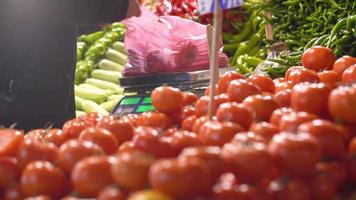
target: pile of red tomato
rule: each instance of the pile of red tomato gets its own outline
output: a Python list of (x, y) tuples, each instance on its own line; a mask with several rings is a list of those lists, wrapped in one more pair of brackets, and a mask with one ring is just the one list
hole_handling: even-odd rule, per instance
[[(228, 72), (222, 76), (216, 88), (215, 105), (216, 113), (211, 120), (207, 118), (209, 98), (207, 96), (199, 97), (192, 93), (166, 86), (156, 88), (152, 93), (152, 102), (157, 111), (124, 116), (120, 118), (100, 116), (93, 113), (66, 122), (62, 129), (36, 129), (25, 134), (21, 131), (10, 128), (0, 128), (0, 198), (7, 200), (24, 199), (31, 200), (96, 198), (100, 200), (199, 200), (331, 200), (341, 198), (342, 194), (356, 188), (356, 71), (356, 58), (345, 56), (336, 60), (331, 50), (323, 47), (313, 47), (305, 52), (302, 59), (303, 67), (291, 67), (284, 77), (273, 80), (264, 75), (253, 75), (247, 78), (236, 72)], [(207, 88), (206, 95), (211, 91)]]

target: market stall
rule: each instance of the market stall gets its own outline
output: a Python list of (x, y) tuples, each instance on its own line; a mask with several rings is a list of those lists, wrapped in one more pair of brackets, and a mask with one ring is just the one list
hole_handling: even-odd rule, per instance
[[(216, 24), (220, 7), (215, 7), (215, 18), (211, 14), (201, 15), (202, 10), (197, 0), (145, 0), (142, 16), (111, 24), (99, 31), (78, 37), (76, 73), (74, 89), (77, 118), (68, 120), (61, 129), (55, 129), (50, 126), (32, 130), (26, 133), (13, 127), (0, 128), (0, 199), (11, 200), (24, 199), (49, 200), (53, 199), (146, 200), (355, 200), (356, 191), (356, 1), (322, 0), (313, 2), (298, 0), (247, 0), (240, 6), (222, 11), (223, 23)], [(218, 78), (215, 86), (213, 70), (217, 71)], [(215, 37), (221, 24), (221, 37)]]

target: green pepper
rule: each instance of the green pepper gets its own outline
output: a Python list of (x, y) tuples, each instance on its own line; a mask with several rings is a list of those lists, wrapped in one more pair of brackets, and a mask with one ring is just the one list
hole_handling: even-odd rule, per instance
[(233, 36), (233, 41), (236, 43), (238, 43), (244, 40), (249, 34), (251, 32), (252, 26), (251, 20), (249, 20), (249, 22), (248, 20), (246, 24), (245, 24), (243, 29), (242, 32), (237, 35)]

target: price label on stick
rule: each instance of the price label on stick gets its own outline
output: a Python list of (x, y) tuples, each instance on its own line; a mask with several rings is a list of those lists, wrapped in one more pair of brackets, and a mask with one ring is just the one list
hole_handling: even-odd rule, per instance
[[(202, 15), (214, 12), (215, 6), (214, 0), (198, 0), (198, 7), (200, 15)], [(219, 0), (220, 6), (222, 10), (230, 9), (232, 8), (239, 7), (243, 4), (243, 0)]]

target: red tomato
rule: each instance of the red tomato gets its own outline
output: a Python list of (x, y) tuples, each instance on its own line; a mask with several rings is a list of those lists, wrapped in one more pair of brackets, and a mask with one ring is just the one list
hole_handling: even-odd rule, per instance
[(315, 121), (308, 122), (303, 124), (299, 126), (298, 131), (299, 132), (307, 133), (313, 136), (317, 139), (321, 146), (323, 155), (328, 156), (334, 158), (344, 158), (346, 154), (346, 150), (344, 136), (339, 127), (335, 124), (329, 121), (325, 120), (313, 120)]
[(308, 122), (318, 119), (319, 117), (316, 115), (305, 112), (292, 112), (290, 113), (285, 115), (281, 117), (279, 124), (279, 129), (282, 131), (290, 132), (294, 133), (297, 132), (299, 125)]
[(318, 76), (317, 72), (314, 71), (309, 69), (303, 68), (298, 68), (291, 71), (287, 78), (287, 82), (288, 80), (292, 86), (293, 86), (299, 83), (306, 82), (312, 83), (316, 83), (320, 82), (319, 76)]
[(347, 172), (345, 164), (344, 164), (340, 162), (335, 161), (331, 162), (321, 162), (317, 164), (317, 172), (323, 174), (329, 175), (333, 180), (338, 189), (342, 189), (347, 179)]
[(88, 197), (94, 197), (103, 189), (113, 183), (111, 175), (111, 166), (114, 161), (112, 158), (105, 156), (100, 156), (98, 157), (89, 157), (82, 160), (77, 163), (73, 169), (71, 176), (71, 180), (73, 189), (81, 194), (81, 196)]
[(56, 161), (56, 165), (58, 166), (66, 172), (70, 174), (72, 170), (76, 163), (85, 158), (93, 156), (100, 156), (105, 154), (101, 147), (94, 143), (88, 141), (74, 140), (69, 140), (62, 145), (59, 150), (58, 157)]
[(6, 188), (4, 196), (4, 200), (22, 200), (26, 197), (25, 196), (22, 191), (21, 188), (20, 184), (14, 184)]
[(201, 117), (200, 117), (196, 119), (193, 125), (192, 130), (193, 132), (198, 134), (199, 133), (201, 128), (204, 123), (208, 121), (208, 118), (205, 116)]
[(96, 112), (91, 112), (93, 113), (88, 113), (78, 119), (82, 121), (89, 126), (96, 126), (98, 122), (102, 120), (103, 118), (103, 116)]
[(228, 72), (227, 72), (223, 75), (220, 78), (218, 84), (218, 93), (221, 94), (226, 92), (229, 85), (231, 81), (238, 79), (245, 79), (245, 77), (241, 74), (235, 71), (230, 71)]
[(310, 190), (309, 190), (308, 186), (304, 181), (296, 179), (288, 179), (284, 180), (282, 179), (278, 179), (271, 182), (267, 190), (267, 191), (272, 197), (272, 199), (277, 200), (310, 200), (312, 199)]
[(351, 157), (348, 161), (348, 178), (352, 183), (356, 183), (356, 159), (354, 155), (353, 157)]
[(41, 194), (47, 195), (55, 199), (62, 197), (66, 194), (68, 185), (68, 181), (63, 171), (53, 165), (47, 161), (34, 161), (27, 165), (22, 173), (21, 180), (21, 188), (25, 195), (30, 196)]
[(351, 155), (354, 154), (356, 155), (356, 137), (355, 137), (350, 141), (349, 145), (348, 150)]
[(217, 146), (221, 146), (228, 142), (233, 138), (236, 133), (244, 131), (243, 130), (243, 129), (240, 125), (230, 122), (229, 122), (207, 121), (209, 122), (204, 123), (201, 128), (199, 133), (198, 136), (205, 145)]
[(221, 148), (217, 147), (207, 146), (200, 146), (198, 147), (191, 147), (184, 149), (180, 155), (180, 157), (192, 158), (196, 158), (201, 160), (204, 164), (204, 165), (208, 167), (210, 172), (211, 178), (212, 183), (216, 183), (215, 182), (220, 176), (223, 172), (224, 170), (224, 166), (223, 159), (221, 155)]
[(96, 144), (101, 147), (104, 152), (109, 155), (115, 153), (118, 149), (118, 143), (114, 135), (109, 131), (105, 129), (95, 127), (91, 127), (84, 129), (81, 133), (78, 140), (84, 141), (88, 141)]
[(176, 132), (178, 131), (178, 128), (174, 127), (172, 128), (170, 128), (166, 130), (163, 132), (163, 136), (167, 136), (167, 137), (171, 136)]
[(156, 109), (158, 111), (166, 113), (170, 113), (178, 110), (182, 107), (183, 103), (183, 94), (179, 89), (167, 86), (162, 86), (153, 90), (151, 95), (152, 103), (152, 104)]
[(34, 142), (43, 142), (44, 140), (45, 135), (47, 134), (47, 130), (45, 129), (34, 129), (26, 133), (24, 138), (26, 139), (24, 140), (30, 140)]
[(303, 111), (322, 116), (324, 116), (328, 114), (328, 97), (331, 91), (331, 88), (327, 85), (323, 83), (315, 84), (305, 83), (301, 83), (296, 85), (295, 85), (292, 91), (291, 98), (291, 107), (296, 111)]
[(0, 157), (3, 156), (9, 156), (14, 155), (17, 150), (18, 146), (21, 144), (24, 139), (24, 137), (23, 132), (13, 129), (0, 129)]
[(98, 200), (126, 200), (126, 194), (121, 190), (115, 187), (107, 187), (98, 194), (97, 199)]
[(124, 143), (119, 147), (118, 153), (130, 152), (134, 151), (138, 151), (138, 149), (137, 149), (132, 141), (128, 141)]
[[(205, 91), (204, 95), (206, 96), (210, 96), (211, 88), (211, 86), (208, 86)], [(218, 88), (216, 87), (218, 87), (216, 84), (215, 91), (215, 96), (218, 95)]]
[(265, 75), (259, 74), (253, 74), (246, 80), (256, 85), (260, 88), (262, 92), (266, 92), (269, 93), (274, 94), (275, 90), (275, 86), (273, 80), (269, 77)]
[(129, 190), (136, 190), (143, 189), (148, 181), (148, 174), (150, 166), (154, 163), (155, 159), (151, 155), (138, 151), (131, 152), (127, 152), (118, 154), (115, 161), (112, 166), (111, 173), (114, 181), (122, 187)]
[(342, 82), (347, 83), (356, 83), (356, 64), (355, 64), (351, 66), (346, 69), (342, 75)]
[(178, 155), (184, 149), (188, 147), (199, 146), (203, 145), (202, 144), (202, 141), (198, 138), (196, 134), (188, 131), (177, 131), (170, 137), (171, 141), (171, 146), (174, 150), (176, 155)]
[(155, 129), (148, 127), (137, 127), (135, 130), (134, 136), (132, 141), (133, 141), (134, 146), (138, 149), (144, 152), (155, 155), (159, 155), (160, 153), (160, 145), (161, 143), (159, 133)]
[(292, 90), (290, 89), (284, 89), (286, 90), (282, 90), (276, 93), (273, 98), (278, 102), (281, 107), (290, 107), (291, 102), (291, 98)]
[(283, 132), (274, 136), (271, 141), (268, 148), (270, 152), (274, 159), (275, 163), (281, 171), (293, 176), (302, 178), (307, 177), (314, 174), (316, 165), (321, 159), (321, 149), (319, 144), (316, 139), (311, 136), (307, 134), (296, 134)]
[(255, 96), (250, 96), (246, 98), (243, 102), (243, 105), (255, 112), (255, 117), (256, 121), (269, 121), (271, 114), (272, 116), (273, 111), (279, 108), (279, 105), (277, 101), (273, 99), (274, 98), (270, 95), (253, 95)]
[(230, 143), (238, 144), (245, 143), (256, 142), (261, 143), (268, 144), (269, 140), (267, 138), (250, 131), (248, 132), (241, 132), (235, 135), (233, 139), (232, 139)]
[(346, 55), (342, 57), (338, 59), (337, 59), (333, 66), (333, 70), (341, 77), (343, 73), (346, 69), (352, 65), (356, 64), (356, 58), (349, 56)]
[(51, 200), (53, 199), (46, 195), (38, 195), (40, 196), (35, 196), (26, 198), (23, 200)]
[(58, 147), (59, 147), (67, 140), (66, 136), (62, 130), (60, 129), (51, 129), (51, 131), (50, 129), (46, 135), (45, 134), (44, 140), (48, 142), (52, 142), (54, 144)]
[(102, 122), (104, 121), (99, 122), (97, 126), (97, 127), (106, 129), (107, 130), (111, 132), (115, 137), (118, 143), (118, 145), (120, 145), (125, 142), (131, 140), (133, 136), (134, 128), (132, 124), (127, 120), (124, 120), (120, 119), (118, 120), (113, 120)]
[(292, 89), (293, 87), (293, 85), (291, 81), (286, 81), (276, 84), (275, 85), (275, 94), (282, 91), (289, 89)]
[(169, 118), (165, 114), (156, 112), (145, 112), (140, 115), (136, 122), (136, 126), (148, 126), (159, 129), (164, 130), (170, 126), (171, 124), (171, 122)]
[(224, 122), (232, 122), (237, 123), (243, 127), (244, 129), (248, 129), (252, 123), (253, 121), (253, 114), (251, 110), (246, 108), (243, 104), (239, 104), (235, 102), (228, 102), (220, 105), (218, 109), (216, 111), (216, 115), (219, 121)]
[(53, 143), (37, 142), (33, 142), (29, 140), (27, 140), (22, 143), (19, 147), (17, 152), (16, 157), (18, 160), (18, 164), (21, 169), (22, 169), (29, 163), (33, 161), (39, 160), (53, 162), (57, 159), (58, 153), (58, 148)]
[(194, 104), (199, 98), (198, 95), (197, 95), (192, 92), (184, 92), (183, 95), (183, 106), (186, 106)]
[(186, 118), (183, 120), (181, 128), (184, 130), (191, 131), (193, 131), (193, 126), (195, 122), (197, 119), (198, 118), (194, 115), (193, 115), (191, 116), (190, 116)]
[(0, 188), (6, 188), (17, 182), (18, 179), (20, 175), (20, 171), (18, 168), (17, 164), (17, 159), (12, 157), (0, 157), (0, 178), (1, 176), (0, 183)]
[(356, 123), (356, 106), (355, 108), (356, 102), (356, 86), (341, 86), (333, 90), (329, 96), (329, 102), (328, 107), (331, 114), (335, 119), (350, 123)]
[(305, 51), (302, 56), (302, 65), (307, 68), (317, 71), (321, 71), (327, 69), (332, 69), (336, 59), (334, 54), (332, 50), (330, 48), (319, 46), (314, 46)]
[(320, 72), (319, 71), (318, 75), (321, 82), (327, 84), (332, 87), (335, 87), (340, 80), (340, 78), (338, 74), (334, 71), (331, 71), (328, 70)]
[(183, 108), (183, 109), (173, 115), (170, 115), (174, 118), (173, 119), (174, 124), (181, 124), (184, 120), (185, 119), (190, 116), (195, 115), (195, 107), (193, 106), (186, 106), (184, 107)]
[(246, 98), (253, 95), (260, 94), (262, 93), (259, 87), (245, 80), (241, 79), (237, 80), (233, 80), (229, 85), (227, 90), (227, 94), (228, 94), (230, 99), (235, 102), (240, 103)]
[[(290, 67), (286, 72), (285, 75), (284, 82), (290, 79), (290, 75), (296, 71), (297, 71), (304, 68), (303, 66), (292, 66), (294, 67)], [(279, 82), (283, 82), (283, 78), (278, 78), (280, 79), (274, 80), (274, 82), (278, 81)]]
[(291, 108), (287, 108), (281, 107), (283, 108), (279, 108), (275, 110), (272, 114), (270, 118), (270, 122), (275, 125), (278, 126), (279, 126), (280, 121), (283, 116), (286, 115), (290, 114), (290, 113), (294, 112)]
[(261, 136), (267, 139), (267, 141), (271, 140), (273, 136), (279, 132), (279, 130), (277, 126), (273, 124), (265, 122), (259, 122), (261, 123), (256, 123), (252, 124), (249, 130), (250, 131), (256, 133), (256, 134)]
[(271, 170), (272, 166), (272, 158), (268, 152), (266, 146), (262, 143), (252, 142), (247, 143), (233, 144), (229, 143), (223, 146), (222, 154), (223, 158), (227, 166), (227, 168), (233, 172), (238, 179), (244, 182), (254, 182), (260, 180)]
[(63, 129), (64, 134), (67, 139), (74, 139), (78, 138), (81, 132), (89, 126), (83, 121), (78, 118), (77, 119), (73, 119), (68, 121), (64, 124), (62, 129)]
[[(198, 116), (203, 116), (208, 114), (209, 104), (210, 98), (207, 96), (203, 96), (196, 102), (195, 107), (195, 114)], [(214, 106), (215, 110), (222, 104), (230, 101), (229, 96), (225, 94), (221, 94), (214, 97)]]
[(316, 176), (311, 179), (310, 184), (309, 182), (311, 192), (313, 199), (314, 200), (331, 200), (335, 199), (336, 193), (337, 195), (337, 190), (336, 185), (333, 180), (329, 175), (325, 174), (317, 174)]
[(197, 196), (201, 194), (205, 194), (209, 191), (210, 187), (210, 180), (208, 167), (204, 165), (202, 161), (198, 159), (185, 159), (183, 158), (178, 160), (176, 159), (165, 159), (156, 161), (150, 168), (149, 177), (150, 182), (153, 189), (160, 191), (169, 195), (174, 198), (191, 198)]

